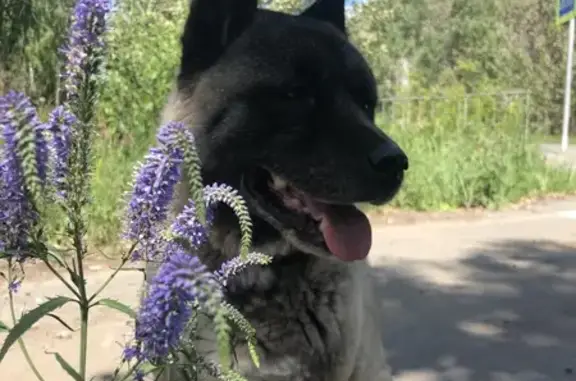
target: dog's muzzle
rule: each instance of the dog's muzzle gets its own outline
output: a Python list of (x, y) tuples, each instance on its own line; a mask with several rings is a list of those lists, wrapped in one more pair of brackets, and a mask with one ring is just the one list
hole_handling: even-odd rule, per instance
[(390, 139), (379, 146), (369, 154), (369, 160), (371, 165), (376, 171), (384, 173), (388, 172), (393, 173), (403, 172), (409, 168), (409, 161), (407, 156), (399, 146), (393, 141)]

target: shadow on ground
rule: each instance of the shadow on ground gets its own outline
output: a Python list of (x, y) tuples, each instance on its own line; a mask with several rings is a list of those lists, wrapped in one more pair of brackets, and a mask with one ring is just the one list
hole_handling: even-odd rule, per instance
[[(385, 341), (389, 351), (390, 361), (399, 381), (576, 381), (576, 246), (564, 246), (551, 242), (505, 241), (471, 253), (464, 261), (447, 265), (434, 262), (412, 262), (396, 267), (377, 268), (380, 281), (379, 292), (387, 311)], [(430, 278), (429, 273), (460, 274), (448, 282)]]

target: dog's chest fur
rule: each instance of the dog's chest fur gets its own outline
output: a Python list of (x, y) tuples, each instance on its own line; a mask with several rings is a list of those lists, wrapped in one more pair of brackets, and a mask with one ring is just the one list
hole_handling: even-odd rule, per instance
[[(362, 302), (363, 293), (359, 275), (364, 264), (346, 264), (302, 254), (295, 254), (276, 260), (265, 268), (249, 268), (228, 285), (227, 298), (250, 322), (256, 331), (258, 353), (262, 364), (260, 369), (254, 368), (243, 338), (238, 336), (235, 352), (235, 366), (240, 373), (252, 381), (260, 380), (265, 381), (286, 380), (329, 381), (348, 380), (353, 370), (354, 359), (350, 358), (356, 352), (360, 337), (356, 333), (360, 328), (363, 315)], [(206, 320), (197, 348), (212, 360), (217, 362), (213, 331), (210, 320)]]

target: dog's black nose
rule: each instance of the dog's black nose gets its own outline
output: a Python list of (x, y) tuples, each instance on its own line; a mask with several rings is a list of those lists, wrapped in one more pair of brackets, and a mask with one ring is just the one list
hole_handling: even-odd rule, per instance
[(369, 154), (369, 161), (374, 169), (379, 172), (396, 171), (400, 172), (408, 169), (409, 165), (409, 161), (407, 156), (397, 144), (392, 141), (387, 142), (382, 144)]

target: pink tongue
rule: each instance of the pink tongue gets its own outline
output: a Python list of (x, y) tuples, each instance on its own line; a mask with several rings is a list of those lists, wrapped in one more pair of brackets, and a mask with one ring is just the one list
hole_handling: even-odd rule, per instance
[(352, 206), (332, 206), (323, 209), (323, 218), (320, 227), (327, 245), (332, 254), (344, 261), (353, 261), (366, 258), (371, 247), (372, 240), (371, 227), (367, 217), (359, 210)]

